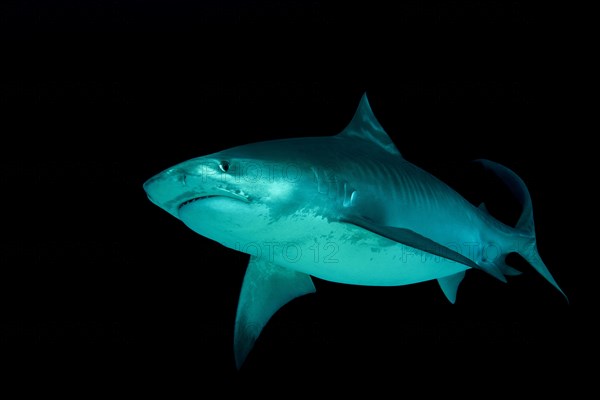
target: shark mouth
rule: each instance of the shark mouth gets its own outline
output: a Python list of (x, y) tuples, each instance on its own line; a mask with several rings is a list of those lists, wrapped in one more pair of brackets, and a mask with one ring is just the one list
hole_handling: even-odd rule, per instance
[(222, 194), (221, 193), (217, 194), (205, 195), (192, 198), (185, 201), (178, 206), (177, 209), (180, 210), (184, 207), (193, 203), (199, 201), (211, 198), (219, 197), (223, 197), (241, 201), (248, 203), (250, 202), (249, 197), (245, 195), (232, 192), (224, 190)]
[(180, 209), (185, 206), (197, 201), (213, 197), (215, 197), (218, 195), (209, 195), (205, 196), (202, 196), (193, 198), (182, 203), (178, 206), (178, 209)]

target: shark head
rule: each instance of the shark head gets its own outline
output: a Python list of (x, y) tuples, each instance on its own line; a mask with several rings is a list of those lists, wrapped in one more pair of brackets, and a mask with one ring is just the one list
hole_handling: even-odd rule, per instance
[[(180, 220), (191, 229), (201, 235), (233, 248), (236, 243), (270, 233), (269, 226), (282, 215), (288, 215), (313, 202), (311, 200), (317, 190), (317, 185), (310, 164), (292, 156), (282, 149), (290, 147), (287, 139), (269, 142), (247, 144), (183, 162), (173, 166), (148, 179), (144, 184), (144, 189), (152, 202)], [(286, 154), (285, 158), (278, 158), (277, 154)]]
[[(282, 240), (284, 231), (295, 232), (308, 228), (301, 220), (308, 214), (327, 220), (337, 220), (342, 216), (348, 216), (348, 211), (379, 221), (386, 209), (376, 204), (378, 194), (370, 192), (377, 178), (371, 174), (378, 172), (378, 167), (366, 166), (367, 173), (357, 172), (357, 160), (364, 160), (366, 154), (371, 153), (374, 160), (392, 165), (403, 158), (374, 115), (364, 94), (355, 116), (343, 132), (333, 136), (292, 138), (249, 143), (179, 163), (148, 179), (144, 184), (144, 190), (152, 202), (180, 220), (197, 233), (231, 248), (238, 249), (239, 243), (250, 240)], [(356, 184), (366, 179), (367, 183), (360, 192), (356, 189)], [(273, 224), (284, 218), (286, 223)], [(293, 234), (288, 240), (298, 240)]]

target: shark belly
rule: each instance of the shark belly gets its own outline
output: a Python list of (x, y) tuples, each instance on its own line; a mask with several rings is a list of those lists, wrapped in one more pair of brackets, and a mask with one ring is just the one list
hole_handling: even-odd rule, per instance
[(273, 223), (268, 231), (277, 232), (277, 235), (264, 234), (249, 241), (235, 243), (229, 246), (236, 250), (248, 253), (255, 257), (282, 267), (307, 274), (325, 280), (339, 283), (374, 286), (394, 286), (410, 284), (444, 277), (469, 269), (466, 265), (389, 239), (357, 226), (340, 222), (331, 222), (324, 218), (286, 218)]

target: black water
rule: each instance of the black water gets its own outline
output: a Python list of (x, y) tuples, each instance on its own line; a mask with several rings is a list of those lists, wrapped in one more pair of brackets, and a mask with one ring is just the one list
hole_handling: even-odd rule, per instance
[[(575, 76), (560, 60), (566, 49), (562, 38), (547, 31), (549, 10), (517, 3), (405, 3), (398, 8), (325, 4), (321, 2), (112, 2), (81, 3), (11, 2), (2, 5), (3, 63), (7, 70), (0, 78), (0, 104), (2, 108), (2, 198), (4, 237), (2, 242), (0, 344), (23, 353), (23, 369), (13, 368), (18, 377), (28, 377), (34, 364), (41, 376), (81, 379), (92, 393), (123, 381), (127, 390), (159, 391), (196, 390), (219, 381), (235, 382), (257, 375), (256, 385), (269, 387), (268, 374), (276, 373), (303, 381), (326, 380), (334, 373), (375, 382), (379, 372), (391, 375), (393, 380), (431, 391), (426, 382), (447, 379), (526, 382), (532, 370), (539, 370), (566, 385), (565, 370), (577, 370), (576, 357), (590, 350), (584, 330), (586, 303), (579, 284), (584, 266), (574, 260), (587, 250), (578, 231), (572, 229), (574, 184), (563, 154), (569, 153), (568, 76)], [(232, 346), (234, 317), (247, 257), (198, 236), (147, 200), (141, 186), (150, 176), (180, 161), (239, 144), (277, 138), (335, 134), (347, 126), (365, 90), (375, 114), (406, 158), (445, 180), (474, 202), (485, 201), (490, 211), (508, 223), (518, 218), (519, 209), (509, 195), (468, 164), (475, 158), (489, 158), (516, 171), (528, 185), (533, 201), (540, 253), (571, 304), (517, 257), (511, 260), (524, 273), (504, 284), (474, 270), (459, 288), (457, 303), (450, 306), (435, 282), (392, 288), (353, 287), (315, 280), (318, 293), (295, 300), (280, 310), (266, 327), (242, 371), (235, 371)]]

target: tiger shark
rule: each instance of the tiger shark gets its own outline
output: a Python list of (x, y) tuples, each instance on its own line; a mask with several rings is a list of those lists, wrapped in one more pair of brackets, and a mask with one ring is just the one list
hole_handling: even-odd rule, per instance
[(506, 283), (506, 277), (522, 273), (504, 262), (509, 253), (518, 253), (544, 278), (567, 298), (542, 260), (537, 250), (531, 198), (526, 185), (517, 174), (506, 167), (489, 160), (476, 160), (500, 178), (520, 203), (522, 213), (515, 226), (510, 226), (493, 217), (484, 206), (475, 206), (444, 182), (404, 158), (376, 118), (364, 92), (353, 119), (342, 132), (331, 136), (313, 136), (263, 141), (241, 145), (179, 163), (148, 179), (143, 186), (150, 201), (180, 220), (193, 231), (226, 247), (250, 255), (239, 297), (234, 328), (234, 353), (236, 368), (240, 369), (264, 327), (276, 311), (296, 297), (315, 292), (312, 277), (344, 284), (379, 286), (396, 286), (436, 280), (449, 302), (455, 303), (458, 288), (467, 270), (478, 269)]

